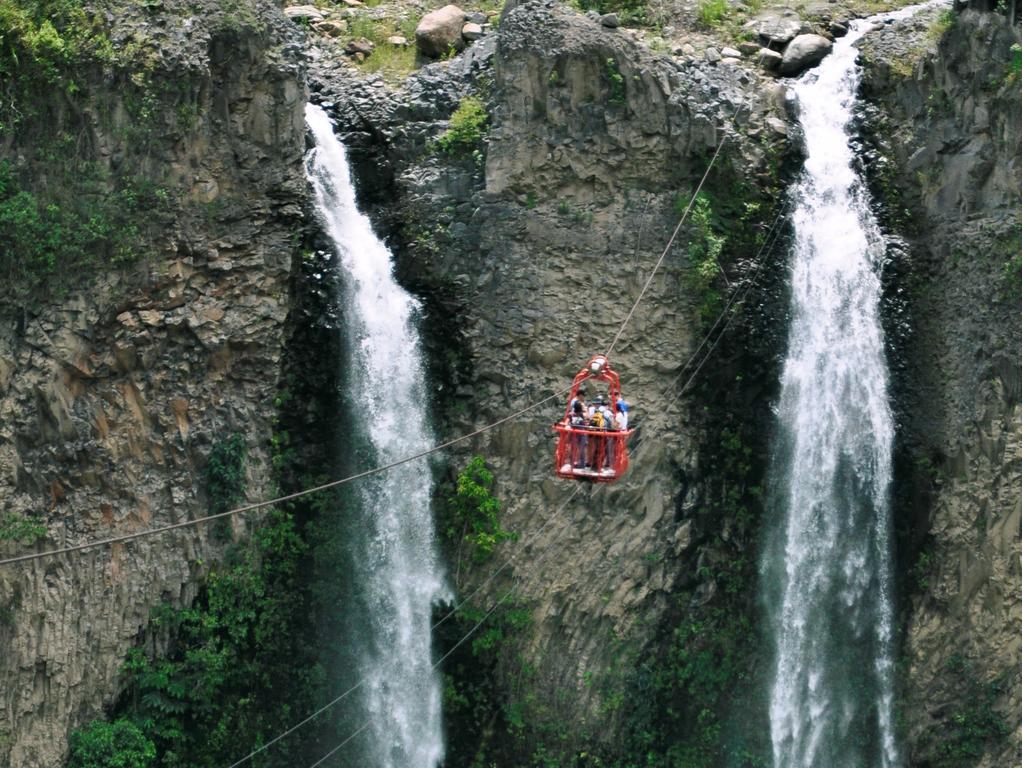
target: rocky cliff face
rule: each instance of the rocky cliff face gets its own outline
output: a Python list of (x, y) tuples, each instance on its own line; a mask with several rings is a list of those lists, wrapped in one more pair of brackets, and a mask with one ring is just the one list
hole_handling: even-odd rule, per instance
[[(563, 388), (588, 356), (607, 348), (667, 241), (678, 215), (724, 131), (730, 136), (708, 187), (735, 226), (723, 267), (732, 283), (748, 278), (756, 248), (742, 239), (738, 211), (759, 210), (744, 226), (762, 235), (773, 213), (779, 161), (787, 146), (778, 123), (778, 88), (739, 66), (718, 66), (654, 56), (625, 34), (552, 3), (531, 2), (505, 13), (497, 42), (483, 41), (458, 60), (425, 68), (393, 94), (379, 81), (357, 80), (327, 47), (314, 54), (313, 89), (331, 108), (360, 168), (362, 195), (397, 248), (400, 274), (426, 299), (424, 324), (444, 439), (470, 431)], [(738, 536), (734, 516), (713, 514), (719, 489), (709, 483), (707, 462), (725, 424), (761, 429), (748, 448), (761, 459), (776, 339), (755, 322), (756, 309), (773, 291), (778, 273), (769, 267), (726, 342), (703, 371), (704, 396), (721, 409), (706, 417), (703, 399), (680, 389), (695, 367), (683, 368), (708, 326), (697, 310), (706, 297), (694, 287), (688, 232), (671, 252), (613, 353), (638, 425), (631, 475), (613, 487), (582, 486), (570, 501), (573, 484), (552, 479), (552, 422), (564, 415), (558, 398), (457, 449), (454, 465), (480, 452), (494, 470), (505, 509), (502, 524), (530, 543), (516, 558), (513, 576), (485, 587), (484, 604), (514, 588), (535, 622), (501, 666), (505, 691), (515, 689), (533, 703), (525, 718), (529, 729), (560, 728), (565, 745), (622, 743), (621, 704), (628, 664), (666, 635), (689, 601), (713, 601), (717, 571)], [(459, 152), (444, 152), (433, 143), (448, 125), (445, 118), (470, 93), (484, 100), (490, 117), (487, 140)], [(477, 567), (455, 556), (451, 572), (463, 594), (489, 574), (496, 562)]]
[(874, 177), (895, 223), (909, 236), (909, 253), (893, 265), (902, 291), (893, 304), (908, 314), (909, 335), (902, 334), (896, 352), (904, 360), (898, 377), (902, 417), (902, 467), (898, 484), (917, 493), (900, 504), (904, 544), (901, 568), (907, 573), (905, 605), (905, 720), (913, 765), (1014, 765), (1022, 761), (1022, 704), (1018, 660), (1022, 615), (1022, 411), (1019, 404), (1022, 391), (1022, 271), (1022, 183), (1022, 83), (1011, 61), (1022, 32), (998, 14), (969, 11), (955, 18), (935, 12), (868, 37), (864, 53), (867, 62), (866, 95), (875, 108), (865, 122), (885, 158), (874, 165)]
[[(272, 3), (247, 2), (226, 13), (219, 3), (127, 4), (107, 17), (114, 45), (138, 45), (138, 70), (96, 71), (69, 102), (57, 91), (47, 112), (61, 116), (50, 132), (8, 138), (5, 156), (27, 163), (62, 131), (76, 131), (99, 167), (136, 173), (160, 185), (171, 201), (140, 263), (130, 268), (101, 267), (74, 281), (64, 295), (44, 297), (26, 311), (4, 310), (0, 336), (0, 506), (5, 514), (46, 525), (38, 550), (104, 538), (206, 514), (210, 504), (202, 478), (211, 448), (235, 433), (242, 435), (248, 452), (248, 494), (253, 500), (268, 495), (268, 440), (289, 300), (289, 279), (305, 189), (302, 172), (304, 83), (290, 55), (292, 29)], [(0, 569), (0, 762), (8, 766), (51, 768), (65, 756), (69, 731), (98, 715), (115, 699), (122, 660), (157, 603), (187, 604), (194, 596), (196, 580), (246, 524), (238, 519), (233, 532), (194, 528), (173, 535)], [(132, 98), (143, 80), (151, 100), (141, 120)], [(25, 547), (0, 541), (2, 555), (20, 553)]]

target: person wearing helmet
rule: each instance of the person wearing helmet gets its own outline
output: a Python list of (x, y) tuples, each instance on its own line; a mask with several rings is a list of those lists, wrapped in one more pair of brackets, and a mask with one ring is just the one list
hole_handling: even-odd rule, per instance
[(615, 404), (616, 413), (614, 422), (615, 424), (615, 428), (622, 431), (628, 429), (628, 413), (629, 407), (626, 401), (619, 396)]

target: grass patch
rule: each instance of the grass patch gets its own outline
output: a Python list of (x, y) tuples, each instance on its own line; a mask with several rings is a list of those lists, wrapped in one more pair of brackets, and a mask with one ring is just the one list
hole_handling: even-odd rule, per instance
[(713, 30), (719, 28), (724, 22), (728, 16), (728, 6), (726, 0), (700, 0), (697, 10), (696, 17), (699, 24), (705, 28)]
[[(394, 82), (400, 81), (417, 68), (417, 55), (414, 43), (414, 33), (418, 19), (412, 18), (397, 21), (388, 19), (382, 20), (374, 19), (364, 14), (349, 16), (348, 39), (364, 38), (374, 44), (373, 52), (361, 62), (355, 62), (358, 67), (368, 73), (378, 73), (388, 80)], [(388, 42), (388, 38), (397, 35), (403, 36), (408, 42), (407, 46), (397, 46)]]
[(932, 43), (936, 44), (952, 29), (957, 20), (957, 14), (949, 8), (942, 11), (930, 24), (927, 29), (926, 34), (927, 39)]

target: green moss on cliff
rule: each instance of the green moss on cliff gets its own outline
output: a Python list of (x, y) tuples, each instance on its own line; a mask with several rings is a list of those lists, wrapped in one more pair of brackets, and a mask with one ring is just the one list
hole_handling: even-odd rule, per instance
[(46, 89), (58, 89), (71, 97), (81, 88), (80, 77), (90, 62), (111, 63), (115, 57), (113, 45), (94, 16), (88, 12), (80, 0), (0, 0), (0, 91), (3, 95), (0, 105), (0, 134), (11, 132), (35, 112), (36, 92)]
[[(135, 260), (141, 255), (149, 229), (163, 223), (171, 205), (168, 192), (145, 181), (130, 178), (110, 179), (93, 164), (75, 162), (73, 154), (62, 162), (33, 187), (28, 184), (27, 173), (18, 173), (8, 161), (0, 161), (0, 239), (6, 245), (0, 253), (0, 269), (9, 279), (0, 290), (0, 296), (22, 302), (46, 292), (60, 291), (84, 272), (100, 266), (121, 264)], [(44, 162), (34, 165), (35, 169), (54, 166)]]

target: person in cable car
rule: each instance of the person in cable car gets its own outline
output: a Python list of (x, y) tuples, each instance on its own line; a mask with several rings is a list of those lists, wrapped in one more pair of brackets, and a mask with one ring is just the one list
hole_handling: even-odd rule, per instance
[[(564, 418), (553, 426), (559, 437), (555, 455), (555, 473), (562, 478), (600, 482), (614, 482), (624, 474), (628, 466), (627, 440), (633, 430), (628, 429), (628, 406), (621, 394), (619, 376), (610, 366), (605, 356), (597, 355), (576, 375), (573, 382)], [(607, 397), (599, 394), (587, 406), (585, 384), (589, 381), (607, 384)]]

